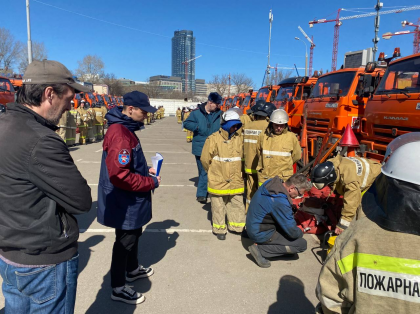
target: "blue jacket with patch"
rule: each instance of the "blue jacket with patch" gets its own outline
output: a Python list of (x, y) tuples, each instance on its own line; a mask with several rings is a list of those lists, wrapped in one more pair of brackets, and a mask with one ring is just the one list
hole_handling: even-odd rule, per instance
[(268, 180), (257, 190), (252, 199), (247, 213), (246, 224), (247, 233), (252, 240), (256, 243), (263, 243), (268, 241), (276, 231), (285, 237), (290, 240), (294, 240), (303, 236), (302, 231), (298, 228), (294, 219), (293, 212), (288, 196), (288, 194), (282, 183), (283, 182), (280, 178), (276, 177)]
[(185, 129), (192, 131), (194, 134), (192, 144), (192, 154), (200, 157), (205, 142), (208, 136), (219, 130), (220, 126), (220, 117), (221, 113), (220, 108), (216, 111), (209, 114), (206, 112), (205, 107), (206, 103), (204, 103), (199, 106), (199, 109), (192, 111), (187, 119), (185, 120), (183, 125)]
[(97, 216), (98, 222), (106, 226), (118, 229), (129, 230), (137, 229), (149, 222), (152, 216), (151, 191), (159, 186), (156, 178), (149, 175), (149, 168), (145, 159), (139, 139), (134, 132), (140, 129), (140, 124), (122, 113), (121, 108), (115, 107), (109, 111), (105, 117), (110, 125), (104, 139), (102, 159), (98, 189), (98, 199)]

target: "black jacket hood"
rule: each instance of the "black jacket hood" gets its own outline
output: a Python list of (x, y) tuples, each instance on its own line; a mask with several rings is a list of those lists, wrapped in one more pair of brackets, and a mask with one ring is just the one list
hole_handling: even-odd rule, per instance
[(381, 227), (385, 229), (397, 232), (420, 235), (420, 186), (415, 184), (410, 183), (388, 177), (384, 174), (380, 174), (372, 186), (364, 195), (362, 201), (362, 208), (367, 217)]

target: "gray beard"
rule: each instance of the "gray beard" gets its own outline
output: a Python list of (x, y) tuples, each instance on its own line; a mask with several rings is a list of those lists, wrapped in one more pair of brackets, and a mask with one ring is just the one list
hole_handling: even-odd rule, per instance
[(50, 123), (54, 125), (57, 125), (59, 122), (63, 113), (63, 112), (60, 111), (59, 108), (53, 108), (48, 111), (47, 116), (45, 119)]

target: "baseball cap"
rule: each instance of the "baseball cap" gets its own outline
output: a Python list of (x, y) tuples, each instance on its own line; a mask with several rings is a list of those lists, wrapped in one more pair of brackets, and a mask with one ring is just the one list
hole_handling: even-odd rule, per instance
[(75, 81), (71, 73), (62, 63), (55, 61), (51, 60), (47, 60), (39, 61), (36, 60), (29, 64), (24, 74), (22, 82), (24, 85), (47, 84), (66, 84), (74, 88), (76, 93), (81, 92), (89, 92), (92, 90), (90, 88), (77, 83)]
[(141, 92), (137, 91), (133, 91), (128, 93), (123, 96), (123, 101), (124, 105), (129, 106), (131, 106), (139, 108), (147, 112), (152, 113), (156, 113), (157, 109), (151, 106), (147, 95)]

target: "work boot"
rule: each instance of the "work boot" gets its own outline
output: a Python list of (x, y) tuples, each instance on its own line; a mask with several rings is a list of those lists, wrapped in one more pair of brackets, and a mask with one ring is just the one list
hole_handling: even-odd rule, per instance
[(201, 197), (197, 197), (197, 201), (201, 203), (206, 204), (207, 202), (207, 198), (202, 196)]
[(225, 240), (226, 238), (226, 234), (216, 234), (218, 240)]
[(248, 247), (249, 251), (254, 258), (256, 262), (258, 265), (259, 266), (263, 268), (267, 268), (271, 266), (271, 265), (270, 261), (269, 261), (262, 256), (257, 245), (255, 244), (252, 245)]

